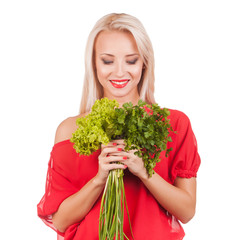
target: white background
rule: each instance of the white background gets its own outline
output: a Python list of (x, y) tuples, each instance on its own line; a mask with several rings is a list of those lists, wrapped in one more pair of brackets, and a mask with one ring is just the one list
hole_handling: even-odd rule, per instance
[(1, 145), (0, 158), (1, 162), (0, 189), (1, 236), (6, 240), (11, 239), (47, 240), (56, 239), (56, 233), (45, 226), (37, 216), (36, 206), (44, 193), (45, 180), (50, 152), (53, 144), (56, 127), (66, 117), (78, 114), (84, 71), (84, 54), (87, 37), (95, 22), (104, 15), (113, 12), (126, 12), (139, 18), (144, 25), (152, 41), (155, 52), (156, 66), (156, 99), (160, 106), (181, 110), (189, 116), (198, 142), (202, 163), (198, 176), (198, 196), (197, 211), (193, 220), (184, 226), (186, 233), (186, 240), (240, 239), (239, 205), (240, 201), (239, 182), (239, 120), (240, 40), (240, 12), (239, 1), (215, 1), (211, 0), (191, 1), (154, 1), (106, 0), (94, 1), (90, 0), (84, 1), (23, 0), (19, 1), (5, 0), (0, 1), (0, 95), (1, 113), (0, 136)]

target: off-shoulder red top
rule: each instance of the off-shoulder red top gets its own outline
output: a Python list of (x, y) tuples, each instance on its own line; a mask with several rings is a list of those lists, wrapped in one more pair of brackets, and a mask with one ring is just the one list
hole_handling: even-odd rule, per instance
[[(65, 233), (60, 233), (53, 226), (51, 216), (57, 210), (62, 201), (79, 190), (92, 178), (97, 174), (98, 168), (98, 156), (100, 153), (100, 149), (89, 156), (80, 156), (75, 151), (71, 142), (68, 140), (57, 143), (53, 147), (49, 163), (47, 176), (45, 193), (37, 207), (38, 215), (46, 224), (54, 229), (58, 234), (58, 239), (73, 240), (98, 240), (98, 223), (101, 195), (96, 202), (89, 213), (80, 222), (68, 227)], [(141, 181), (126, 169), (124, 175), (124, 180), (126, 196), (134, 237), (135, 240), (144, 240), (148, 239), (155, 240), (182, 240), (185, 234), (180, 224), (177, 219), (169, 214), (155, 199)], [(176, 110), (170, 110), (170, 122), (173, 128), (177, 133), (170, 133), (173, 141), (167, 145), (173, 149), (167, 158), (164, 152), (160, 155), (161, 160), (156, 166), (154, 170), (164, 179), (172, 185), (176, 177), (189, 178), (196, 177), (197, 172), (200, 165), (200, 158), (197, 149), (197, 143), (188, 118), (184, 113)], [(128, 222), (127, 214), (125, 214), (124, 227), (124, 233), (132, 240)]]

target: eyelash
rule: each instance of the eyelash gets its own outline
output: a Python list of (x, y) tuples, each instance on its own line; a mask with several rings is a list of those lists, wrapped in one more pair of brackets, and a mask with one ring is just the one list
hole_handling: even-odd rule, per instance
[(138, 59), (137, 57), (136, 59), (135, 59), (131, 61), (127, 61), (127, 63), (132, 65), (136, 63)]
[[(109, 65), (113, 63), (113, 61), (109, 61), (102, 59), (102, 60), (105, 65)], [(132, 61), (127, 61), (128, 64), (133, 65), (137, 62), (138, 58), (136, 59), (135, 59)]]
[(102, 59), (103, 63), (107, 65), (112, 64), (114, 62), (112, 61), (107, 61)]

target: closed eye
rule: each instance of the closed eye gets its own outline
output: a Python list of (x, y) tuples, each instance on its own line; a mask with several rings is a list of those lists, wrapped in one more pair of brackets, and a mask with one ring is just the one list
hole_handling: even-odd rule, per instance
[(138, 60), (138, 58), (135, 59), (130, 61), (127, 61), (127, 63), (132, 65), (136, 63)]
[(113, 61), (102, 59), (103, 63), (107, 65), (114, 63), (113, 62)]

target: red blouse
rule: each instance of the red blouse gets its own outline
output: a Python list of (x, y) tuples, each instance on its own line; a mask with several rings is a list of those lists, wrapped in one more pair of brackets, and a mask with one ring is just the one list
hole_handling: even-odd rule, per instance
[[(98, 232), (100, 205), (101, 195), (94, 205), (91, 210), (80, 222), (68, 227), (65, 233), (61, 233), (56, 230), (52, 223), (52, 215), (58, 208), (62, 201), (81, 189), (85, 184), (97, 174), (98, 168), (98, 156), (100, 153), (100, 149), (89, 156), (80, 156), (75, 151), (71, 142), (67, 140), (58, 143), (54, 145), (51, 153), (51, 157), (48, 165), (48, 169), (45, 194), (37, 206), (38, 212), (38, 216), (49, 226), (58, 232), (58, 239), (73, 240), (98, 240)], [(126, 196), (133, 232), (134, 240), (144, 240), (148, 239), (155, 240), (182, 240), (185, 234), (178, 220), (167, 212), (155, 199), (141, 181), (126, 169), (124, 175), (124, 180)], [(167, 145), (173, 149), (167, 158), (164, 152), (160, 155), (161, 160), (156, 166), (154, 170), (164, 179), (172, 185), (176, 177), (189, 178), (196, 177), (197, 172), (200, 165), (200, 158), (197, 149), (197, 143), (188, 118), (184, 113), (176, 110), (170, 110), (170, 114), (169, 119), (175, 133), (170, 133), (173, 141)], [(126, 213), (125, 212), (124, 227), (124, 233), (131, 239), (131, 234)]]

